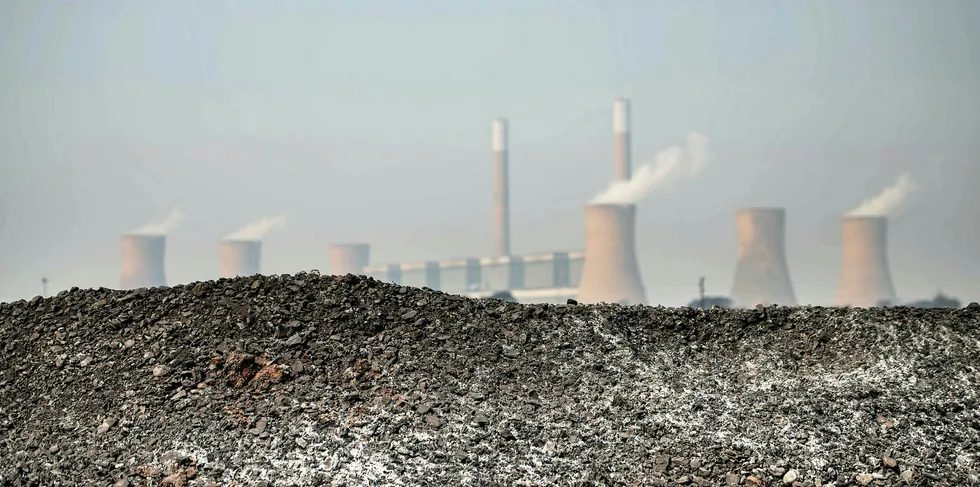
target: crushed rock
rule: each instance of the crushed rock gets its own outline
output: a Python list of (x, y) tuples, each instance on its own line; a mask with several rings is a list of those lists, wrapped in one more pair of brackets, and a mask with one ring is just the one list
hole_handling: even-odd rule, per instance
[(770, 307), (745, 311), (608, 305), (523, 305), (491, 299), (477, 300), (352, 276), (332, 277), (305, 274), (228, 279), (128, 292), (74, 289), (56, 296), (0, 305), (0, 486), (113, 485), (117, 486), (522, 485), (976, 485), (980, 468), (980, 309)]

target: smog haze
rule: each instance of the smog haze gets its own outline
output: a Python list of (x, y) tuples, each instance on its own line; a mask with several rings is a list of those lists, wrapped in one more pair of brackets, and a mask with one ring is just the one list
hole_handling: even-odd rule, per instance
[(840, 220), (903, 177), (916, 184), (900, 205), (889, 206), (889, 259), (897, 293), (903, 301), (931, 297), (939, 289), (966, 302), (980, 300), (980, 129), (979, 2), (856, 0), (726, 2), (631, 0), (372, 1), (114, 1), (4, 0), (0, 13), (0, 301), (39, 295), (42, 276), (50, 279), (50, 290), (119, 285), (120, 235), (179, 214), (167, 231), (167, 280), (172, 284), (219, 277), (218, 242), (230, 232), (272, 215), (288, 215), (288, 223), (263, 236), (262, 273), (284, 273), (327, 268), (332, 242), (367, 242), (375, 264), (493, 254), (491, 120), (508, 119), (512, 249), (515, 254), (582, 249), (584, 205), (608, 188), (613, 177), (612, 105), (617, 97), (630, 98), (633, 174), (694, 132), (709, 141), (710, 164), (637, 202), (637, 247), (649, 303), (681, 306), (697, 295), (699, 276), (705, 276), (707, 293), (726, 296), (731, 290), (736, 258), (735, 211), (743, 207), (785, 207), (787, 257), (799, 303), (832, 303), (840, 269)]

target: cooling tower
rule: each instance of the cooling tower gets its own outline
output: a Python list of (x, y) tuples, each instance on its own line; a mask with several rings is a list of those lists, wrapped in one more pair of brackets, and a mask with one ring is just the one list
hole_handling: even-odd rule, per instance
[(130, 234), (122, 236), (121, 240), (122, 256), (121, 289), (132, 289), (165, 286), (166, 282), (164, 269), (165, 235), (136, 235)]
[(739, 210), (736, 216), (736, 222), (738, 243), (737, 252), (737, 261), (731, 297), (736, 306), (751, 307), (760, 304), (796, 305), (796, 299), (788, 268), (785, 249), (785, 210), (780, 208), (752, 208)]
[(339, 244), (330, 246), (331, 275), (344, 275), (348, 274), (363, 275), (364, 269), (369, 263), (369, 244)]
[(578, 301), (585, 303), (600, 303), (598, 302), (641, 304), (646, 302), (645, 290), (640, 275), (635, 245), (635, 221), (636, 205), (598, 204), (586, 205), (585, 212), (586, 240), (584, 263), (579, 288)]
[(887, 256), (887, 221), (886, 217), (870, 216), (846, 217), (842, 220), (842, 264), (839, 284), (835, 304), (839, 306), (872, 307), (885, 303), (895, 303), (896, 297)]
[(495, 256), (501, 256), (510, 255), (510, 212), (509, 201), (508, 132), (509, 124), (506, 119), (499, 118), (493, 121), (492, 128), (493, 167), (494, 177), (494, 224)]
[(221, 277), (231, 278), (239, 276), (248, 276), (255, 275), (260, 273), (260, 262), (261, 242), (258, 240), (222, 240), (219, 245), (219, 256)]
[(631, 180), (631, 166), (630, 103), (628, 99), (620, 98), (615, 101), (613, 110), (615, 173), (614, 176), (615, 180)]

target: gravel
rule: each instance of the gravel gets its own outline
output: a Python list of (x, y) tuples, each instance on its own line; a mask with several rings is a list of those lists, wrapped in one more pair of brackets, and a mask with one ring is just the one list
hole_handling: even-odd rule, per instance
[(731, 485), (747, 486), (908, 485), (960, 486), (980, 483), (980, 416), (977, 397), (980, 362), (980, 305), (958, 309), (775, 307), (742, 310), (600, 305), (525, 305), (493, 299), (476, 300), (362, 278), (301, 274), (230, 279), (135, 291), (72, 290), (55, 297), (0, 305), (0, 486), (158, 486), (475, 485)]

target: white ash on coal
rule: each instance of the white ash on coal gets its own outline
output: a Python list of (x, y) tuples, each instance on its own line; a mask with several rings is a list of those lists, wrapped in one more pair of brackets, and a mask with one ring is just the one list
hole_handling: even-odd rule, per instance
[(980, 305), (958, 309), (773, 307), (743, 310), (601, 305), (525, 305), (497, 300), (479, 300), (392, 285), (354, 275), (335, 277), (302, 274), (290, 276), (257, 276), (132, 291), (73, 290), (55, 297), (0, 305), (0, 485), (240, 486), (399, 485), (972, 485), (980, 468), (980, 416), (977, 398), (980, 363)]

